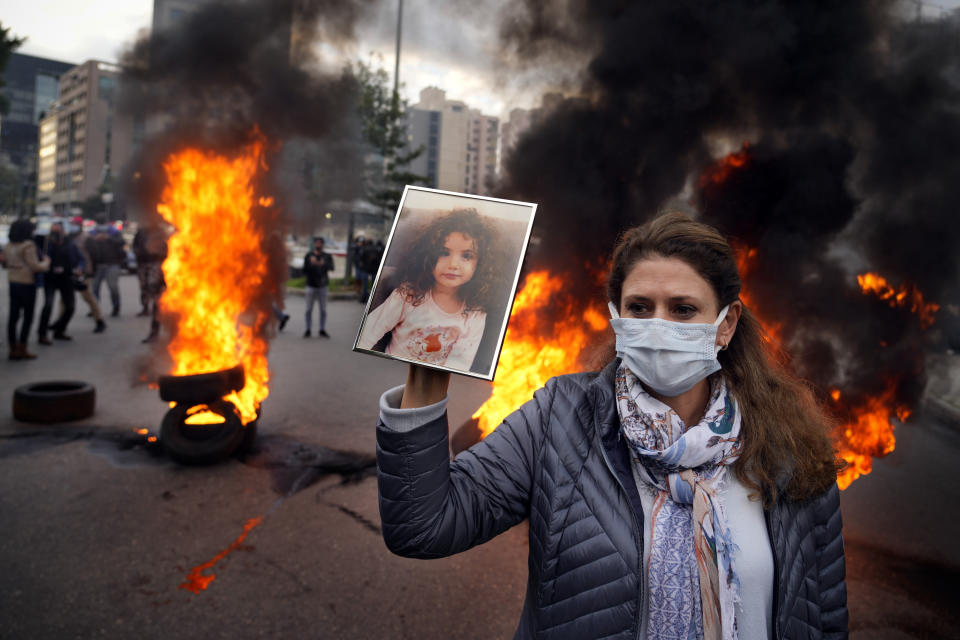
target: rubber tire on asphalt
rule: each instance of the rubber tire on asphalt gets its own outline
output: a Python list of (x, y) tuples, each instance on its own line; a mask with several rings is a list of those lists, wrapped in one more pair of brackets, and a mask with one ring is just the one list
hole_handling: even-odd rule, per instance
[(168, 402), (172, 401), (184, 405), (191, 406), (213, 402), (227, 395), (232, 392), (241, 390), (245, 384), (244, 370), (242, 365), (238, 365), (229, 369), (208, 373), (180, 376), (166, 375), (158, 377), (158, 385), (161, 399)]
[(258, 432), (258, 418), (243, 426), (244, 433), (240, 444), (235, 452), (236, 454), (241, 455), (248, 453), (254, 447)]
[(243, 442), (246, 431), (242, 424), (239, 412), (231, 402), (224, 400), (218, 400), (213, 402), (205, 403), (211, 411), (225, 417), (225, 422), (219, 425), (211, 425), (195, 426), (186, 424), (187, 413), (194, 405), (180, 404), (170, 409), (163, 418), (160, 434), (160, 442), (172, 459), (184, 464), (212, 464), (226, 459), (235, 453)]
[(88, 383), (80, 381), (59, 380), (30, 383), (16, 388), (13, 395), (13, 415), (15, 419), (26, 422), (51, 423), (79, 420), (92, 416), (94, 412), (96, 395), (95, 388)]

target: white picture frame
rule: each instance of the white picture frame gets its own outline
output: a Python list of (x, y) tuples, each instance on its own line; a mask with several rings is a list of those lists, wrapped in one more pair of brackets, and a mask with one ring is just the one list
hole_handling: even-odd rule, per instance
[(537, 204), (406, 185), (380, 262), (352, 350), (427, 367), (493, 381), (535, 216)]

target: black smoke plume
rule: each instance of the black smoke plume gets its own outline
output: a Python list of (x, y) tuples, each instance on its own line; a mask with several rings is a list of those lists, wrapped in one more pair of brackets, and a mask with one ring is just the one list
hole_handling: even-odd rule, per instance
[[(187, 144), (201, 144), (209, 148), (231, 149), (249, 140), (255, 126), (277, 147), (311, 145), (311, 162), (328, 170), (321, 193), (327, 199), (356, 197), (361, 187), (362, 161), (355, 113), (356, 81), (349, 73), (320, 72), (313, 55), (320, 38), (333, 42), (352, 38), (354, 23), (373, 0), (250, 0), (243, 2), (210, 2), (170, 29), (143, 37), (122, 57), (123, 77), (119, 108), (137, 121), (147, 140), (131, 173), (137, 179), (128, 181), (134, 203), (144, 212), (151, 213), (157, 197), (157, 182), (164, 178), (156, 169), (171, 150)], [(291, 160), (281, 156), (281, 165)]]
[[(363, 152), (355, 108), (359, 86), (349, 71), (323, 71), (314, 54), (321, 42), (336, 44), (352, 38), (354, 26), (374, 0), (250, 0), (209, 2), (171, 28), (142, 37), (121, 58), (123, 72), (118, 103), (119, 114), (132, 118), (139, 148), (120, 186), (132, 218), (148, 224), (157, 217), (156, 207), (166, 181), (163, 163), (171, 154), (189, 146), (233, 156), (261, 134), (266, 139), (266, 171), (256, 193), (273, 197), (275, 205), (255, 208), (253, 223), (264, 229), (264, 252), (270, 266), (256, 305), (267, 319), (271, 303), (282, 303), (282, 285), (288, 276), (284, 234), (303, 217), (318, 216), (327, 201), (356, 199), (362, 192)], [(210, 238), (205, 251), (216, 251), (217, 238)], [(254, 331), (268, 331), (271, 324), (262, 322)], [(166, 317), (164, 325), (173, 330), (173, 320)]]
[[(618, 233), (679, 202), (744, 246), (758, 250), (746, 283), (759, 316), (782, 325), (782, 338), (799, 372), (826, 391), (839, 387), (853, 405), (895, 383), (898, 401), (912, 405), (922, 391), (924, 338), (916, 315), (860, 292), (855, 274), (873, 270), (895, 285), (916, 285), (927, 299), (945, 304), (957, 289), (959, 228), (954, 211), (960, 199), (960, 92), (960, 31), (956, 17), (931, 21), (903, 20), (895, 3), (882, 0), (776, 2), (751, 0), (527, 1), (512, 4), (501, 31), (506, 56), (527, 65), (579, 59), (583, 69), (580, 96), (566, 101), (523, 137), (505, 163), (504, 195), (540, 203), (535, 234), (541, 238), (531, 264), (582, 275), (575, 265), (607, 258)], [(718, 184), (700, 179), (725, 155), (747, 142), (747, 162)], [(582, 280), (576, 290), (595, 293), (596, 284)]]

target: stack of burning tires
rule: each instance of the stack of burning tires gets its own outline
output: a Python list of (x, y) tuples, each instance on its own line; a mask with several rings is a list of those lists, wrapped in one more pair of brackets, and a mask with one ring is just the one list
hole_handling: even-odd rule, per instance
[(163, 418), (160, 435), (160, 442), (171, 457), (179, 462), (187, 464), (211, 464), (247, 450), (255, 440), (258, 417), (244, 426), (239, 410), (227, 397), (245, 386), (244, 366), (238, 365), (229, 369), (208, 373), (180, 376), (167, 375), (159, 377), (158, 384), (161, 399), (170, 403), (170, 408)]

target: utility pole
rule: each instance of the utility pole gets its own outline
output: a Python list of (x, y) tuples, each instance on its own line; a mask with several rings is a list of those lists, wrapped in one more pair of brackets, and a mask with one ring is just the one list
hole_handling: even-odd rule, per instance
[(399, 69), (401, 49), (402, 24), (403, 4), (403, 0), (398, 0), (398, 16), (397, 21), (396, 44), (394, 83), (393, 91), (395, 99), (398, 95), (399, 83)]
[[(395, 119), (390, 125), (392, 129), (397, 126), (399, 119), (399, 107), (400, 103), (399, 94), (399, 71), (401, 50), (402, 28), (403, 0), (398, 0), (398, 7), (395, 60), (394, 79), (393, 93), (391, 99), (392, 114)], [(385, 206), (382, 214), (386, 230), (392, 223), (392, 213), (387, 210)], [(391, 158), (384, 157), (384, 178), (386, 184), (391, 164)]]

